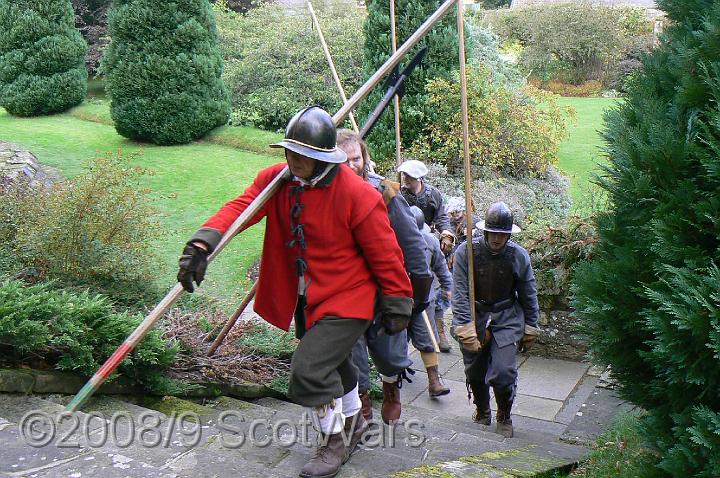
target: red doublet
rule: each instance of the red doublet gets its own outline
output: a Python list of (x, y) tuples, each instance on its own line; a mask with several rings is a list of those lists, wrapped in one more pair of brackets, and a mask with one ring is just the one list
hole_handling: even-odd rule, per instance
[[(303, 253), (307, 266), (305, 277), (308, 284), (307, 291), (306, 328), (323, 317), (332, 316), (372, 320), (378, 287), (382, 295), (412, 297), (411, 285), (403, 265), (403, 258), (394, 233), (390, 226), (385, 205), (380, 194), (344, 165), (340, 165), (336, 177), (326, 186), (306, 188), (300, 197), (303, 208), (297, 221), (304, 225), (304, 235), (307, 246)], [(290, 211), (295, 201), (290, 191), (296, 180), (283, 185), (280, 189), (249, 222), (248, 227), (267, 217), (258, 287), (254, 307), (256, 312), (268, 322), (288, 331), (296, 305), (298, 284), (296, 260), (299, 256), (298, 247), (289, 247), (288, 243), (294, 239), (291, 229)], [(283, 168), (286, 163), (279, 163), (261, 171), (244, 193), (224, 206), (202, 226), (224, 233), (234, 221)]]

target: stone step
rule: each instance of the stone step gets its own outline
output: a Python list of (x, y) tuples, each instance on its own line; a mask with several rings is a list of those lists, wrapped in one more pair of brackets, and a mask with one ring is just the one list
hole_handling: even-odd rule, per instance
[(76, 413), (77, 422), (70, 416), (62, 415), (63, 405), (39, 397), (20, 394), (0, 394), (0, 447), (3, 451), (3, 459), (0, 465), (0, 476), (13, 473), (7, 476), (57, 477), (62, 476), (107, 476), (112, 478), (126, 476), (142, 476), (162, 478), (177, 476), (171, 473), (167, 473), (149, 464), (133, 460), (119, 453), (114, 449), (109, 452), (101, 447), (79, 446), (86, 436), (95, 436), (102, 427), (100, 420), (96, 418), (88, 420), (90, 415), (83, 413)]
[[(403, 420), (400, 425), (415, 418), (419, 424), (417, 428), (428, 437), (421, 447), (396, 446), (409, 438), (404, 427), (398, 427), (394, 434), (396, 447), (365, 447), (352, 458), (353, 467), (362, 468), (366, 463), (372, 470), (378, 470), (373, 462), (382, 461), (386, 467), (394, 463), (401, 469), (407, 469), (407, 464), (415, 461), (416, 466), (431, 466), (460, 461), (465, 469), (469, 467), (480, 471), (488, 467), (511, 471), (517, 468), (528, 472), (536, 469), (534, 462), (541, 464), (544, 470), (566, 466), (577, 461), (587, 453), (585, 448), (558, 442), (554, 433), (544, 433), (538, 430), (518, 430), (515, 438), (507, 439), (493, 432), (495, 425), (488, 427), (475, 424), (469, 419), (445, 415), (436, 411), (405, 405), (403, 409)], [(303, 410), (302, 406), (273, 398), (262, 398), (254, 403), (277, 410), (299, 413)], [(356, 476), (377, 476), (367, 471)], [(516, 422), (531, 420), (520, 416)], [(541, 426), (553, 426), (549, 423)], [(354, 469), (353, 473), (361, 473)]]

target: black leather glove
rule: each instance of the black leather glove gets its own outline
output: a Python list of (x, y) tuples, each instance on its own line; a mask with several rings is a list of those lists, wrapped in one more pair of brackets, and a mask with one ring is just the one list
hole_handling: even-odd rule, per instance
[(178, 280), (186, 291), (191, 293), (194, 291), (193, 280), (199, 286), (203, 280), (206, 273), (208, 252), (200, 247), (189, 242), (185, 247), (179, 260), (179, 271), (177, 277)]

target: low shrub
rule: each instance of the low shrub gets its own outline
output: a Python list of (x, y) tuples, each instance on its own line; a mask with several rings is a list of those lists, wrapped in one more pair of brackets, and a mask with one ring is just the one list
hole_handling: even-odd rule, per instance
[[(106, 298), (86, 292), (80, 293), (57, 289), (57, 283), (44, 282), (28, 286), (21, 282), (12, 280), (0, 283), (0, 346), (5, 360), (20, 362), (36, 357), (42, 357), (46, 363), (59, 370), (72, 371), (86, 375), (92, 375), (99, 367), (124, 341), (143, 319), (142, 315), (116, 312)], [(122, 362), (118, 370), (121, 374), (153, 391), (163, 391), (170, 384), (163, 376), (164, 370), (174, 362), (177, 351), (177, 346), (162, 339), (160, 331), (154, 330), (149, 332), (127, 359)]]
[[(488, 170), (497, 175), (519, 177), (533, 176), (542, 177), (550, 166), (556, 162), (559, 145), (566, 133), (565, 120), (561, 109), (550, 94), (529, 86), (520, 91), (495, 81), (490, 71), (481, 65), (474, 65), (467, 68), (468, 98), (468, 113), (470, 124), (470, 158), (475, 167)], [(463, 154), (463, 137), (460, 102), (460, 81), (456, 78), (452, 81), (437, 78), (427, 84), (428, 98), (437, 115), (420, 137), (416, 139), (407, 155), (421, 158), (430, 158), (445, 165), (451, 173), (461, 170)]]
[[(473, 202), (476, 212), (482, 216), (489, 205), (500, 200), (506, 202), (513, 212), (516, 223), (525, 230), (538, 230), (548, 226), (559, 227), (568, 215), (571, 204), (568, 180), (553, 167), (549, 167), (544, 174), (536, 177), (519, 178), (494, 174), (476, 167), (472, 172), (474, 180), (472, 184)], [(450, 175), (444, 166), (432, 162), (429, 166), (429, 181), (447, 195), (464, 197), (464, 182), (462, 170)]]
[(0, 190), (0, 247), (10, 260), (3, 261), (4, 274), (32, 281), (54, 279), (66, 286), (85, 287), (107, 295), (119, 304), (140, 306), (156, 301), (159, 293), (152, 280), (157, 258), (152, 251), (153, 240), (159, 235), (149, 190), (143, 188), (140, 183), (143, 176), (152, 172), (132, 166), (132, 156), (125, 157), (119, 153), (97, 158), (86, 165), (83, 173), (68, 181), (56, 184), (50, 188), (21, 181), (10, 183)]

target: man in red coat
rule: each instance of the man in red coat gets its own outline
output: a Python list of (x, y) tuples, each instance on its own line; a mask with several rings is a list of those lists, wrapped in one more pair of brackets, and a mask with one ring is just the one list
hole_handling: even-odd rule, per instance
[[(289, 122), (284, 140), (271, 146), (284, 148), (287, 164), (293, 176), (254, 216), (247, 227), (266, 217), (266, 228), (254, 309), (262, 318), (287, 331), (294, 315), (297, 334), (301, 339), (292, 359), (289, 394), (294, 401), (307, 407), (322, 440), (316, 455), (303, 467), (300, 477), (331, 477), (337, 473), (367, 428), (360, 412), (357, 371), (350, 356), (353, 345), (371, 323), (376, 302), (382, 310), (382, 324), (388, 334), (398, 333), (408, 326), (412, 307), (412, 287), (403, 267), (403, 256), (389, 222), (386, 207), (380, 194), (345, 165), (346, 155), (336, 147), (336, 132), (331, 116), (319, 107), (309, 107), (296, 114)], [(193, 292), (193, 281), (199, 285), (204, 276), (207, 255), (217, 246), (223, 234), (234, 221), (285, 166), (282, 162), (261, 171), (244, 193), (224, 206), (194, 234), (181, 255), (178, 279), (188, 291)]]

